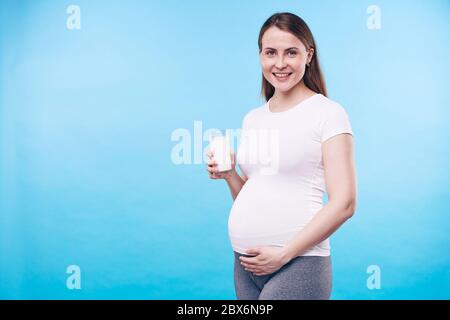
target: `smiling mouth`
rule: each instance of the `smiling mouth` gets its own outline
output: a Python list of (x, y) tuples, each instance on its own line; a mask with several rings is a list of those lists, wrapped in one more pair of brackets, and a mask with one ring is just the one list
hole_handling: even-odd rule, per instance
[(281, 80), (286, 79), (293, 73), (291, 72), (289, 73), (272, 73), (276, 78)]

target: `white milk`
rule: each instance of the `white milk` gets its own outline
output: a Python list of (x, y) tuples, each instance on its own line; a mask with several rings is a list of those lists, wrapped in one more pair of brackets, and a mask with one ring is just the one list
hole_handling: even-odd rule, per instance
[(229, 140), (228, 136), (220, 135), (215, 135), (210, 137), (210, 149), (213, 153), (213, 158), (217, 164), (217, 168), (219, 172), (227, 171), (232, 169), (231, 162), (231, 152)]

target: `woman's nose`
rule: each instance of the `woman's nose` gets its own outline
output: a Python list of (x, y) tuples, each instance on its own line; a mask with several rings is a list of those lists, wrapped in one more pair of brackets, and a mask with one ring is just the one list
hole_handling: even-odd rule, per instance
[(275, 65), (278, 69), (282, 69), (285, 65), (285, 62), (283, 57), (279, 57), (281, 58), (278, 58)]

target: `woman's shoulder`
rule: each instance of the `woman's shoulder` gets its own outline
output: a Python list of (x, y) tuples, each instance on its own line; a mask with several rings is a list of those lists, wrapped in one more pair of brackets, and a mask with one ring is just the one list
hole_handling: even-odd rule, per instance
[(347, 112), (343, 105), (339, 102), (335, 100), (320, 94), (316, 100), (314, 101), (316, 102), (314, 108), (313, 108), (321, 117), (334, 116), (337, 114), (347, 114)]
[[(330, 132), (325, 134), (330, 134), (337, 131), (340, 131), (348, 133), (352, 133), (349, 115), (341, 103), (329, 98), (322, 95), (319, 100), (320, 100), (315, 109), (316, 110), (315, 117), (317, 120), (315, 123), (320, 127), (321, 132)], [(327, 140), (324, 137), (322, 141)]]
[(339, 109), (344, 109), (343, 105), (339, 102), (335, 100), (325, 96), (322, 94), (318, 94), (317, 105), (318, 108), (330, 109), (334, 110)]
[(243, 118), (243, 121), (245, 121), (249, 119), (261, 116), (264, 112), (266, 107), (267, 102), (265, 102), (265, 103), (259, 106), (254, 107), (247, 111)]

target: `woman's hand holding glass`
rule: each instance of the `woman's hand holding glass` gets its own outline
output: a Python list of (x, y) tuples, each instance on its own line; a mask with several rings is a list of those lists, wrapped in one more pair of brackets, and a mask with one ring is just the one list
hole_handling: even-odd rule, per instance
[(212, 179), (225, 179), (225, 180), (229, 179), (232, 175), (236, 173), (235, 168), (235, 153), (231, 151), (231, 170), (226, 171), (222, 172), (218, 172), (217, 167), (217, 162), (215, 162), (214, 157), (214, 153), (210, 150), (208, 150), (206, 154), (208, 158), (207, 161), (207, 167), (206, 169), (209, 173), (209, 177)]

